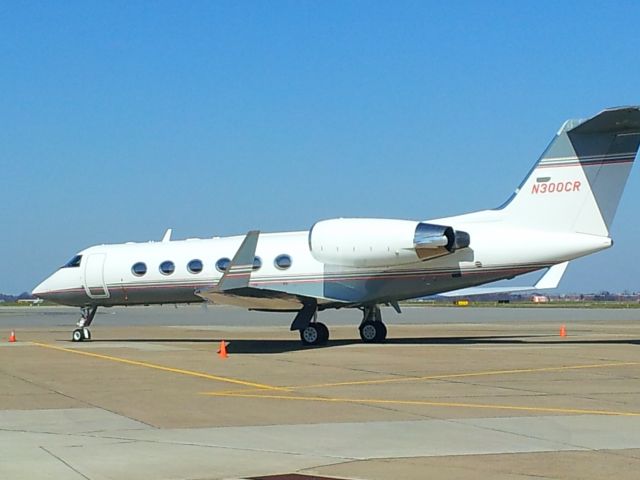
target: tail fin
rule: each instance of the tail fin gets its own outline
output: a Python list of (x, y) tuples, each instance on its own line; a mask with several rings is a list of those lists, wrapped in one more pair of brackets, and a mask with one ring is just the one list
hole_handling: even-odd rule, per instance
[(640, 106), (608, 109), (585, 121), (569, 120), (562, 127), (525, 180), (505, 207), (504, 212), (511, 222), (549, 231), (583, 233), (604, 236), (608, 235), (622, 193), (640, 144)]

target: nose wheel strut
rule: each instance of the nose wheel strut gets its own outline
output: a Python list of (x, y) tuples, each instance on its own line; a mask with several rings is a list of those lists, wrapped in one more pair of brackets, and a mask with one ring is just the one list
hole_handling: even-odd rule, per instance
[(78, 328), (73, 330), (72, 335), (72, 341), (75, 342), (87, 341), (91, 340), (91, 333), (88, 327), (90, 326), (94, 318), (97, 311), (98, 306), (93, 306), (91, 307), (83, 307), (81, 310), (81, 316), (80, 320), (76, 324)]

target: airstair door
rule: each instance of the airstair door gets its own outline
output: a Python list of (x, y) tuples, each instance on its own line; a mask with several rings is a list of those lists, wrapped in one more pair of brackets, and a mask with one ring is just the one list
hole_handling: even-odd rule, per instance
[(95, 299), (108, 298), (110, 295), (104, 280), (104, 265), (106, 257), (106, 254), (102, 253), (96, 253), (88, 256), (85, 266), (85, 290), (88, 296)]

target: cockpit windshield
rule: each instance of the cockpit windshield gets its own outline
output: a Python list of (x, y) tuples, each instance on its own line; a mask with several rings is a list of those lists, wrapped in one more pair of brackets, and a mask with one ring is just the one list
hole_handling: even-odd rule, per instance
[(74, 257), (61, 267), (62, 268), (72, 268), (79, 267), (81, 262), (82, 256), (83, 255), (75, 255)]

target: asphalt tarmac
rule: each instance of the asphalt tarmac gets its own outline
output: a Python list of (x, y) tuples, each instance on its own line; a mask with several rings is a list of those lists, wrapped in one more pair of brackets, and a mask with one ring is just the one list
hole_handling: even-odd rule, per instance
[[(236, 479), (295, 473), (318, 477), (372, 479), (477, 478), (510, 479), (536, 478), (591, 479), (610, 477), (635, 479), (640, 465), (640, 310), (603, 310), (484, 308), (406, 308), (399, 317), (390, 308), (383, 311), (390, 335), (385, 345), (361, 345), (357, 332), (358, 311), (325, 312), (319, 318), (331, 328), (331, 341), (323, 348), (303, 348), (295, 332), (287, 330), (292, 314), (268, 314), (223, 307), (178, 306), (105, 309), (97, 315), (92, 328), (93, 342), (72, 344), (69, 335), (78, 316), (75, 309), (38, 307), (0, 308), (0, 479)], [(217, 355), (221, 340), (228, 342), (228, 359)], [(17, 342), (7, 343), (10, 330), (16, 330)], [(566, 325), (566, 337), (559, 336), (560, 325)]]

